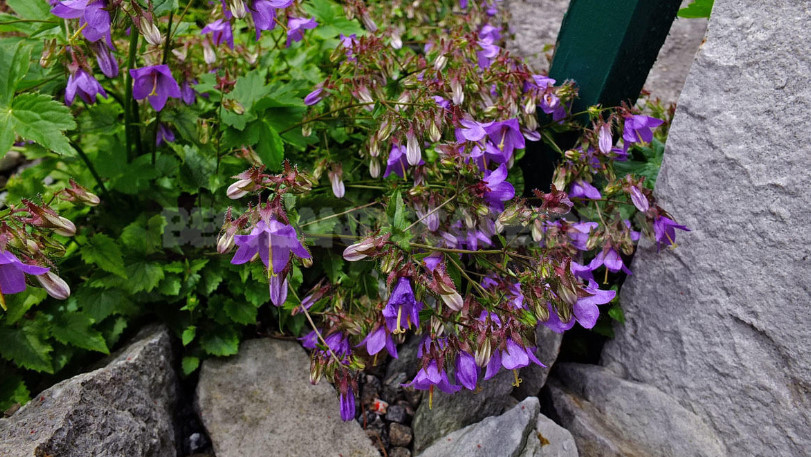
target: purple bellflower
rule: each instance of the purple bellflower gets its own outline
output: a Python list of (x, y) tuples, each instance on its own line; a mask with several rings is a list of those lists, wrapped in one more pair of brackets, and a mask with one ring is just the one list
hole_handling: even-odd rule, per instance
[(464, 351), (460, 351), (457, 356), (455, 377), (457, 382), (469, 390), (475, 390), (477, 385), (480, 369), (476, 364), (474, 356)]
[(304, 31), (316, 28), (318, 24), (313, 18), (301, 18), (291, 17), (288, 19), (287, 40), (286, 46), (289, 47), (292, 42), (298, 42), (302, 40), (304, 36)]
[(77, 95), (88, 104), (92, 104), (96, 102), (96, 96), (99, 95), (107, 99), (107, 94), (99, 82), (91, 75), (83, 69), (79, 68), (69, 76), (65, 92), (65, 101), (68, 106), (72, 105)]
[(85, 0), (67, 0), (56, 3), (50, 12), (58, 17), (65, 19), (74, 19), (79, 18), (83, 36), (89, 41), (94, 42), (99, 40), (105, 38), (108, 45), (112, 48), (112, 42), (110, 33), (111, 23), (110, 17), (106, 7), (106, 2), (102, 0), (91, 1)]
[(196, 90), (192, 88), (192, 84), (196, 85), (198, 80), (194, 79), (192, 80), (186, 80), (181, 84), (180, 89), (181, 93), (181, 97), (184, 103), (188, 105), (193, 105), (196, 101), (197, 94)]
[(42, 275), (49, 272), (50, 268), (26, 264), (21, 262), (15, 255), (8, 251), (2, 251), (0, 254), (0, 304), (5, 311), (6, 308), (4, 295), (9, 294), (15, 294), (26, 290), (25, 274), (34, 275)]
[(602, 198), (602, 196), (599, 191), (599, 190), (589, 183), (583, 180), (577, 180), (571, 184), (570, 191), (569, 189), (568, 196), (571, 198), (583, 198), (595, 200), (598, 200)]
[(156, 146), (160, 146), (165, 143), (174, 142), (176, 138), (174, 133), (166, 124), (161, 122), (157, 128), (156, 142)]
[(339, 395), (340, 409), (340, 413), (342, 421), (349, 421), (354, 419), (356, 410), (354, 394), (353, 390), (351, 386), (346, 386), (346, 392), (341, 391)]
[(485, 170), (483, 181), (485, 189), (483, 197), (492, 209), (496, 211), (503, 211), (504, 207), (504, 202), (512, 199), (515, 195), (515, 188), (506, 180), (508, 172), (505, 164), (502, 164), (494, 171)]
[(423, 306), (422, 302), (418, 302), (415, 297), (409, 278), (401, 277), (394, 289), (382, 313), (386, 321), (386, 325), (390, 332), (395, 334), (402, 333), (413, 325), (419, 328), (419, 313)]
[(156, 111), (161, 111), (165, 105), (168, 98), (181, 98), (181, 93), (180, 88), (172, 75), (168, 66), (164, 64), (163, 65), (149, 66), (130, 70), (130, 74), (134, 79), (133, 95), (135, 99), (140, 100), (146, 98)]
[(487, 134), (484, 128), (490, 124), (484, 124), (471, 120), (465, 119), (461, 119), (460, 122), (462, 128), (456, 128), (456, 136), (457, 142), (470, 141), (477, 142), (482, 140)]
[(676, 233), (674, 229), (679, 229), (685, 231), (690, 231), (687, 227), (679, 224), (667, 217), (660, 215), (655, 219), (653, 225), (654, 231), (654, 235), (658, 248), (663, 243), (670, 246), (675, 246)]
[(462, 387), (450, 383), (446, 372), (443, 367), (441, 370), (437, 367), (437, 360), (431, 360), (427, 366), (418, 371), (414, 379), (410, 383), (402, 385), (405, 387), (411, 387), (417, 390), (430, 390), (429, 405), (432, 400), (432, 396), (434, 387), (446, 393), (451, 394), (458, 392)]
[(224, 42), (232, 49), (234, 49), (234, 42), (232, 28), (230, 21), (221, 19), (219, 19), (207, 25), (202, 29), (201, 34), (211, 33), (213, 43), (218, 46)]
[(625, 122), (623, 134), (623, 138), (626, 143), (643, 142), (649, 143), (653, 138), (652, 129), (661, 125), (663, 121), (659, 119), (642, 115), (632, 115), (625, 118)]
[(616, 295), (616, 291), (599, 289), (595, 281), (589, 280), (588, 285), (584, 290), (592, 295), (579, 298), (573, 307), (573, 316), (568, 323), (561, 322), (557, 313), (548, 302), (547, 306), (550, 318), (542, 324), (557, 333), (561, 333), (572, 328), (576, 322), (585, 328), (590, 329), (595, 326), (599, 315), (598, 305), (606, 304), (613, 300)]
[(305, 105), (310, 106), (314, 105), (320, 102), (323, 98), (323, 88), (318, 87), (306, 96), (304, 100)]
[(503, 159), (500, 163), (505, 163), (509, 161), (515, 149), (525, 149), (525, 139), (522, 133), (517, 119), (510, 119), (506, 121), (489, 123), (485, 128), (489, 138), (499, 151), (502, 153)]
[(639, 188), (635, 186), (630, 186), (630, 192), (631, 199), (634, 205), (639, 211), (644, 213), (648, 211), (650, 207), (649, 202), (646, 196), (641, 192)]
[[(384, 178), (388, 177), (392, 173), (393, 173), (401, 178), (405, 178), (406, 172), (410, 166), (407, 159), (407, 155), (404, 147), (394, 144), (387, 160), (387, 166), (383, 176)], [(421, 158), (417, 165), (423, 165), (425, 162)]]
[(369, 355), (374, 355), (380, 352), (385, 347), (389, 353), (394, 358), (398, 358), (397, 349), (391, 334), (385, 326), (381, 326), (370, 332), (358, 346), (365, 345)]
[(604, 265), (608, 271), (615, 273), (621, 270), (630, 275), (633, 274), (625, 265), (620, 255), (614, 247), (606, 246), (589, 264), (589, 268), (593, 271)]
[[(526, 348), (516, 342), (512, 338), (508, 338), (505, 345), (505, 349), (501, 350), (494, 350), (491, 356), (490, 360), (487, 364), (484, 379), (487, 380), (496, 375), (502, 366), (507, 370), (517, 370), (527, 366), (531, 363), (535, 363), (542, 367), (547, 367), (538, 360), (534, 353), (535, 348), (530, 347)], [(520, 382), (517, 371), (515, 371), (516, 385)]]
[(260, 40), (261, 32), (267, 30), (273, 30), (276, 24), (275, 20), (276, 16), (276, 7), (274, 6), (274, 2), (267, 0), (254, 0), (253, 5), (248, 7), (253, 19), (256, 30), (256, 40)]
[(92, 47), (96, 56), (97, 62), (103, 74), (109, 78), (115, 78), (119, 73), (119, 67), (116, 58), (112, 55), (110, 47), (102, 42), (97, 42), (92, 45)]

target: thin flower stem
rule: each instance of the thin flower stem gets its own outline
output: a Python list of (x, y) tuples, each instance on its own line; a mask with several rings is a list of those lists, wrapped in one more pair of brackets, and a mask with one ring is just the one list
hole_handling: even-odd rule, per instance
[(110, 196), (100, 176), (86, 154), (80, 146), (75, 142), (71, 141), (71, 145), (77, 152), (80, 157), (87, 167), (89, 171), (97, 183), (98, 186), (105, 199), (110, 200)]
[[(178, 20), (178, 24), (180, 24), (183, 20), (189, 8), (193, 2), (192, 0), (188, 0), (186, 6), (182, 12)], [(176, 34), (180, 27), (176, 27), (174, 32), (170, 35), (167, 32), (167, 40), (174, 38), (174, 34)], [(170, 28), (171, 26), (171, 18), (170, 20)]]
[(133, 80), (129, 70), (133, 68), (137, 52), (138, 38), (137, 28), (132, 25), (131, 30), (127, 70), (125, 76), (125, 94), (124, 105), (125, 127), (125, 137), (128, 160), (131, 161), (134, 159), (133, 146), (133, 117), (132, 119), (133, 109), (132, 107), (133, 103)]
[(475, 281), (470, 277), (462, 266), (457, 263), (455, 259), (451, 256), (447, 256), (447, 257), (467, 280), (470, 283), (477, 287), (484, 297), (485, 296), (490, 295), (487, 290), (483, 288), (479, 282)]
[(375, 201), (368, 204), (353, 208), (346, 211), (340, 213), (334, 214), (308, 222), (304, 224), (300, 224), (299, 227), (303, 227), (325, 221), (326, 220), (337, 217), (357, 211), (379, 203)]
[[(326, 342), (318, 329), (315, 324), (307, 309), (302, 306), (301, 308), (305, 315), (308, 321), (320, 342), (326, 347), (329, 353), (334, 360), (338, 365), (342, 365), (341, 361)], [(295, 296), (295, 292), (292, 286), (288, 282), (288, 286)]]
[[(168, 64), (171, 42), (171, 32), (173, 23), (174, 13), (173, 11), (169, 13), (167, 32), (167, 37), (164, 43), (164, 46), (162, 60), (162, 64)], [(150, 145), (151, 149), (151, 164), (154, 166), (156, 162), (157, 150), (157, 139), (159, 132), (161, 111), (157, 111), (155, 119), (155, 125), (152, 144)]]
[(442, 252), (450, 253), (471, 254), (500, 254), (503, 252), (500, 250), (477, 250), (477, 251), (458, 249), (454, 249), (437, 247), (423, 244), (414, 243), (410, 243), (411, 246), (414, 247)]

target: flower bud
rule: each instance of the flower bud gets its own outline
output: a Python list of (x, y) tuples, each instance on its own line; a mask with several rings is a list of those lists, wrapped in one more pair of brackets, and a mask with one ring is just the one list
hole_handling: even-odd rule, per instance
[(340, 166), (328, 172), (328, 176), (331, 183), (333, 193), (337, 199), (343, 198), (345, 194), (345, 186), (342, 180), (342, 170)]
[(313, 263), (313, 261), (312, 257), (308, 257), (310, 258), (303, 258), (301, 259), (301, 263), (304, 268), (308, 268), (312, 267)]
[(481, 346), (474, 352), (475, 363), (479, 366), (482, 367), (486, 366), (489, 362), (492, 354), (491, 344), (489, 339), (485, 339)]
[(441, 138), (441, 132), (439, 128), (436, 123), (432, 121), (429, 126), (428, 133), (429, 135), (429, 139), (434, 143), (438, 142)]
[(312, 132), (312, 128), (310, 124), (306, 124), (302, 126), (302, 136), (306, 138), (311, 136)]
[(242, 20), (246, 15), (246, 10), (244, 2), (241, 0), (229, 0), (229, 8), (232, 14), (236, 17)]
[(40, 248), (38, 244), (34, 240), (30, 239), (25, 239), (25, 244), (29, 252), (33, 254), (40, 252)]
[(55, 219), (47, 216), (46, 217), (52, 225), (54, 232), (60, 235), (69, 237), (75, 235), (76, 231), (75, 225), (69, 220), (65, 218), (57, 215)]
[(378, 141), (373, 136), (369, 144), (369, 149), (368, 151), (370, 156), (374, 158), (378, 157), (380, 152), (379, 145)]
[(162, 35), (157, 27), (151, 19), (142, 18), (140, 22), (140, 31), (148, 43), (155, 46), (160, 46), (163, 41)]
[(549, 311), (547, 306), (540, 301), (536, 300), (534, 306), (535, 317), (541, 322), (544, 322), (548, 320), (550, 316)]
[(444, 294), (440, 295), (441, 298), (446, 305), (454, 311), (458, 311), (462, 309), (464, 302), (462, 296), (454, 290), (452, 294)]
[(49, 295), (54, 298), (60, 300), (66, 300), (71, 294), (70, 288), (64, 280), (52, 272), (49, 271), (43, 274), (35, 276), (39, 282)]
[(394, 269), (397, 265), (400, 259), (396, 252), (393, 250), (383, 257), (380, 268), (384, 274), (390, 274)]
[(373, 157), (370, 161), (370, 173), (371, 177), (376, 179), (380, 176), (381, 170), (381, 165), (379, 160), (375, 157)]
[(367, 10), (364, 10), (361, 14), (361, 20), (366, 28), (369, 32), (374, 33), (379, 29), (376, 24), (371, 17)]
[(413, 129), (406, 134), (407, 144), (407, 149), (406, 154), (409, 165), (416, 165), (420, 162), (421, 158), (421, 149), (419, 143), (414, 134)]
[(544, 233), (542, 224), (541, 220), (537, 219), (533, 223), (531, 230), (531, 234), (533, 239), (536, 243), (540, 243), (543, 238)]
[(343, 258), (346, 260), (351, 262), (361, 260), (376, 252), (376, 248), (374, 238), (367, 238), (359, 242), (351, 245), (346, 248), (343, 253)]
[(387, 120), (386, 120), (381, 123), (380, 131), (379, 129), (377, 136), (380, 141), (384, 141), (388, 139), (394, 129), (394, 125)]
[(401, 37), (399, 33), (399, 32), (396, 31), (392, 33), (391, 44), (392, 48), (396, 50), (398, 50), (402, 48), (403, 44)]
[(535, 99), (531, 97), (528, 97), (524, 104), (523, 108), (524, 112), (528, 115), (533, 115), (536, 111), (537, 103)]
[(434, 66), (435, 70), (439, 71), (443, 70), (447, 63), (447, 58), (443, 55), (439, 55), (434, 62)]
[(57, 44), (55, 38), (50, 40), (46, 40), (44, 45), (42, 54), (39, 61), (40, 65), (44, 68), (48, 68), (52, 63), (57, 52)]
[(213, 65), (216, 61), (216, 55), (214, 51), (208, 43), (204, 41), (203, 46), (204, 61), (209, 65)]
[(229, 198), (234, 199), (238, 199), (244, 196), (250, 192), (256, 189), (255, 183), (250, 179), (240, 179), (229, 186), (226, 193)]
[(219, 236), (217, 243), (217, 252), (220, 254), (224, 254), (230, 251), (234, 247), (235, 243), (234, 233), (231, 231), (226, 231)]
[(459, 80), (455, 78), (451, 80), (450, 84), (452, 92), (452, 100), (454, 104), (458, 106), (462, 104), (464, 100), (464, 93), (462, 85)]

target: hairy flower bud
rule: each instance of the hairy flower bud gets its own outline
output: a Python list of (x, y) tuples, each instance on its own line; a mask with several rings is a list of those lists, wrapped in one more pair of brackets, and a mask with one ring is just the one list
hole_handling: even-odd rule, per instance
[(455, 78), (451, 80), (450, 84), (452, 92), (452, 100), (454, 104), (458, 106), (462, 104), (465, 98), (463, 88), (461, 82)]
[(250, 179), (240, 179), (229, 186), (226, 193), (227, 196), (232, 199), (238, 199), (242, 197), (256, 189), (256, 184)]
[(437, 142), (441, 139), (441, 132), (438, 126), (435, 122), (431, 121), (428, 130), (429, 138), (432, 142), (436, 143)]
[(481, 345), (475, 350), (474, 354), (475, 362), (478, 366), (482, 367), (486, 366), (489, 362), (492, 354), (492, 349), (491, 344), (489, 339), (485, 339)]
[(368, 151), (370, 156), (374, 158), (378, 157), (380, 153), (379, 144), (379, 143), (374, 136), (373, 136), (370, 141)]
[(236, 17), (240, 19), (244, 18), (246, 15), (246, 10), (244, 2), (241, 0), (228, 0), (229, 8), (232, 14)]
[(345, 194), (345, 186), (342, 180), (342, 176), (343, 174), (341, 166), (337, 166), (328, 172), (328, 176), (331, 183), (333, 193), (337, 199), (343, 198)]
[(548, 320), (550, 316), (549, 311), (547, 306), (539, 301), (536, 300), (534, 304), (534, 312), (535, 316), (540, 322), (544, 322)]
[(217, 252), (220, 254), (224, 254), (230, 251), (234, 247), (235, 243), (235, 231), (228, 230), (219, 236), (217, 243)]
[(35, 276), (36, 278), (49, 295), (54, 298), (60, 300), (65, 300), (70, 296), (71, 290), (67, 283), (62, 278), (49, 271), (43, 274)]
[(54, 232), (60, 235), (69, 237), (75, 235), (76, 231), (75, 225), (69, 220), (58, 215), (55, 219), (48, 218), (52, 225)]
[(383, 141), (387, 140), (393, 131), (395, 127), (392, 123), (385, 119), (381, 124), (380, 130), (378, 132), (377, 136), (379, 141)]
[(370, 173), (371, 177), (376, 179), (380, 176), (381, 170), (381, 165), (379, 160), (375, 157), (373, 157), (370, 161), (369, 170), (370, 168)]
[(438, 71), (442, 71), (446, 65), (447, 63), (447, 59), (448, 58), (443, 55), (439, 55), (434, 62), (434, 69)]
[(446, 305), (454, 311), (458, 311), (462, 309), (464, 302), (463, 298), (458, 292), (454, 291), (452, 294), (444, 294), (440, 295), (441, 298)]
[(346, 260), (351, 262), (361, 260), (377, 252), (375, 240), (374, 238), (367, 238), (359, 242), (351, 245), (346, 248), (343, 253), (343, 258)]
[(155, 46), (159, 46), (163, 43), (163, 39), (161, 34), (154, 22), (150, 19), (145, 18), (141, 18), (140, 25), (140, 31), (143, 36), (148, 43)]
[(213, 65), (216, 61), (216, 55), (214, 51), (211, 47), (207, 42), (203, 42), (203, 49), (204, 61), (209, 65)]
[(407, 149), (406, 154), (409, 165), (417, 165), (421, 160), (421, 149), (419, 143), (414, 134), (413, 130), (406, 133), (407, 145)]

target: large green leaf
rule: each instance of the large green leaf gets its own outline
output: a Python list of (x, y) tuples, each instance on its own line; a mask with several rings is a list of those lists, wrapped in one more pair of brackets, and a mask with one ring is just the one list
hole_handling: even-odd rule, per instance
[(685, 8), (681, 8), (678, 12), (678, 16), (684, 18), (709, 18), (715, 0), (695, 0)]
[(269, 123), (264, 120), (260, 122), (251, 125), (258, 125), (259, 132), (258, 135), (259, 140), (256, 149), (257, 154), (260, 158), (265, 166), (271, 171), (281, 171), (282, 163), (284, 159), (284, 152), (283, 143), (281, 138), (274, 128), (269, 125)]
[(123, 278), (127, 278), (127, 271), (126, 271), (122, 254), (118, 246), (114, 240), (108, 236), (103, 234), (95, 234), (81, 250), (82, 259), (87, 263), (94, 264), (105, 271), (119, 276)]
[(54, 18), (50, 14), (50, 6), (48, 2), (44, 0), (6, 0), (6, 4), (10, 7), (20, 16), (25, 19), (34, 20), (46, 20)]
[(142, 291), (150, 292), (157, 286), (164, 277), (164, 272), (159, 263), (144, 261), (137, 261), (127, 265), (126, 269), (129, 277), (128, 288), (130, 292), (134, 293)]
[(22, 45), (18, 42), (14, 43), (0, 41), (0, 106), (10, 106), (13, 96), (18, 84), (25, 76), (29, 67), (31, 48), (27, 46)]
[(31, 93), (23, 93), (14, 98), (10, 106), (0, 106), (0, 122), (3, 126), (0, 136), (0, 150), (7, 150), (13, 142), (13, 131), (24, 139), (33, 141), (59, 154), (72, 155), (76, 153), (63, 132), (77, 127), (69, 108), (57, 102), (47, 95)]
[(54, 373), (49, 354), (53, 349), (50, 345), (42, 341), (36, 333), (31, 327), (16, 328), (0, 327), (0, 356), (24, 368), (39, 372)]
[(83, 313), (75, 312), (64, 312), (59, 314), (55, 317), (54, 324), (50, 328), (51, 333), (55, 339), (64, 344), (68, 344), (85, 349), (110, 354), (104, 338), (100, 332), (92, 328), (93, 319)]
[(233, 328), (226, 326), (218, 326), (217, 328), (207, 332), (202, 336), (200, 340), (202, 348), (208, 353), (217, 356), (224, 356), (233, 355), (237, 353), (239, 345), (239, 338), (237, 333)]

